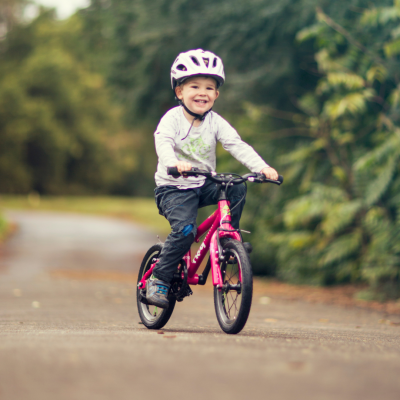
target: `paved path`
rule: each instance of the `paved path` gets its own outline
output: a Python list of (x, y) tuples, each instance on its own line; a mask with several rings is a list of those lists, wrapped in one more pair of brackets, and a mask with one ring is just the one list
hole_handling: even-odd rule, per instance
[[(145, 329), (139, 322), (136, 310), (134, 276), (140, 258), (148, 246), (156, 241), (155, 236), (131, 224), (111, 219), (52, 213), (9, 212), (9, 216), (18, 222), (20, 230), (3, 248), (0, 257), (0, 400), (93, 400), (154, 398), (166, 400), (187, 397), (194, 399), (313, 399), (317, 400), (332, 399), (396, 399), (400, 399), (400, 329), (395, 318), (371, 311), (289, 301), (273, 298), (269, 301), (261, 290), (256, 291), (253, 308), (246, 328), (240, 335), (228, 336), (220, 330), (214, 314), (211, 287), (194, 288), (195, 295), (179, 304), (162, 334)], [(393, 324), (383, 323), (382, 319), (391, 320)]]

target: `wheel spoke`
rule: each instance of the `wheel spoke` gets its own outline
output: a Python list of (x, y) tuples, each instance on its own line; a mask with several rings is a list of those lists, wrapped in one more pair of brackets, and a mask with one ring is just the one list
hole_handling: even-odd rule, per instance
[[(233, 301), (231, 306), (230, 307), (228, 313), (230, 318), (230, 310), (231, 310), (234, 305), (236, 310), (237, 310), (236, 304), (235, 306), (236, 301)], [(236, 313), (235, 314), (236, 316)]]
[(237, 275), (238, 275), (239, 270), (238, 269), (235, 273), (234, 275), (233, 273), (232, 277), (231, 275), (229, 279), (230, 281)]

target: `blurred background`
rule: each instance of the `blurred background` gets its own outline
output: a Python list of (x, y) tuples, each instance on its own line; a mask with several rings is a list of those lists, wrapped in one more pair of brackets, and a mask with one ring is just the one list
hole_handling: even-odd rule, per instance
[[(256, 273), (299, 284), (327, 285), (357, 283), (366, 285), (359, 298), (382, 300), (400, 298), (400, 0), (202, 0), (36, 0), (0, 0), (0, 190), (3, 208), (28, 198), (30, 206), (53, 199), (82, 197), (109, 202), (123, 200), (126, 207), (152, 207), (150, 213), (158, 214), (152, 199), (156, 158), (153, 141), (153, 132), (161, 116), (175, 104), (169, 81), (170, 66), (179, 52), (198, 47), (212, 51), (223, 58), (227, 79), (215, 108), (264, 159), (286, 178), (281, 188), (268, 185), (250, 185), (242, 227), (251, 231), (254, 250), (252, 262)], [(247, 172), (239, 163), (218, 147), (218, 171)], [(5, 230), (6, 222), (0, 216), (0, 231)]]

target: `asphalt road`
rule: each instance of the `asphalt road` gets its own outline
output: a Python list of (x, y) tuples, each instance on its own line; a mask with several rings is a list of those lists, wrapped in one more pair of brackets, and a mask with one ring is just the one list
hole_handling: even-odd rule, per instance
[(164, 399), (178, 399), (188, 397), (195, 399), (342, 399), (400, 399), (400, 327), (395, 317), (368, 310), (291, 301), (270, 297), (260, 289), (255, 293), (251, 315), (245, 329), (237, 336), (226, 335), (220, 330), (214, 312), (211, 287), (193, 288), (194, 295), (177, 306), (171, 319), (161, 333), (140, 326), (136, 308), (134, 276), (142, 255), (150, 245), (157, 241), (156, 236), (132, 224), (112, 219), (52, 213), (9, 212), (8, 216), (19, 224), (19, 231), (1, 248), (0, 259), (0, 400), (47, 400)]

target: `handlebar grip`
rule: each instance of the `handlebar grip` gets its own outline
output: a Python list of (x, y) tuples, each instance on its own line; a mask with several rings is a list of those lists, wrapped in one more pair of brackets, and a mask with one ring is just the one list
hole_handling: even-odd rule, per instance
[(167, 174), (173, 176), (175, 178), (179, 178), (181, 175), (177, 168), (178, 167), (167, 167)]
[(279, 185), (281, 185), (282, 184), (284, 179), (283, 176), (279, 175), (277, 180), (273, 180), (266, 178), (266, 176), (265, 175), (261, 173), (261, 177), (260, 182), (264, 182), (273, 183)]
[(193, 176), (197, 177), (199, 173), (203, 173), (201, 174), (207, 173), (207, 171), (203, 171), (196, 168), (194, 167), (190, 169), (192, 170), (187, 171), (183, 171), (181, 174), (178, 170), (177, 167), (167, 167), (167, 171), (168, 175), (172, 175), (174, 178), (178, 178), (181, 176), (187, 177), (189, 176)]

